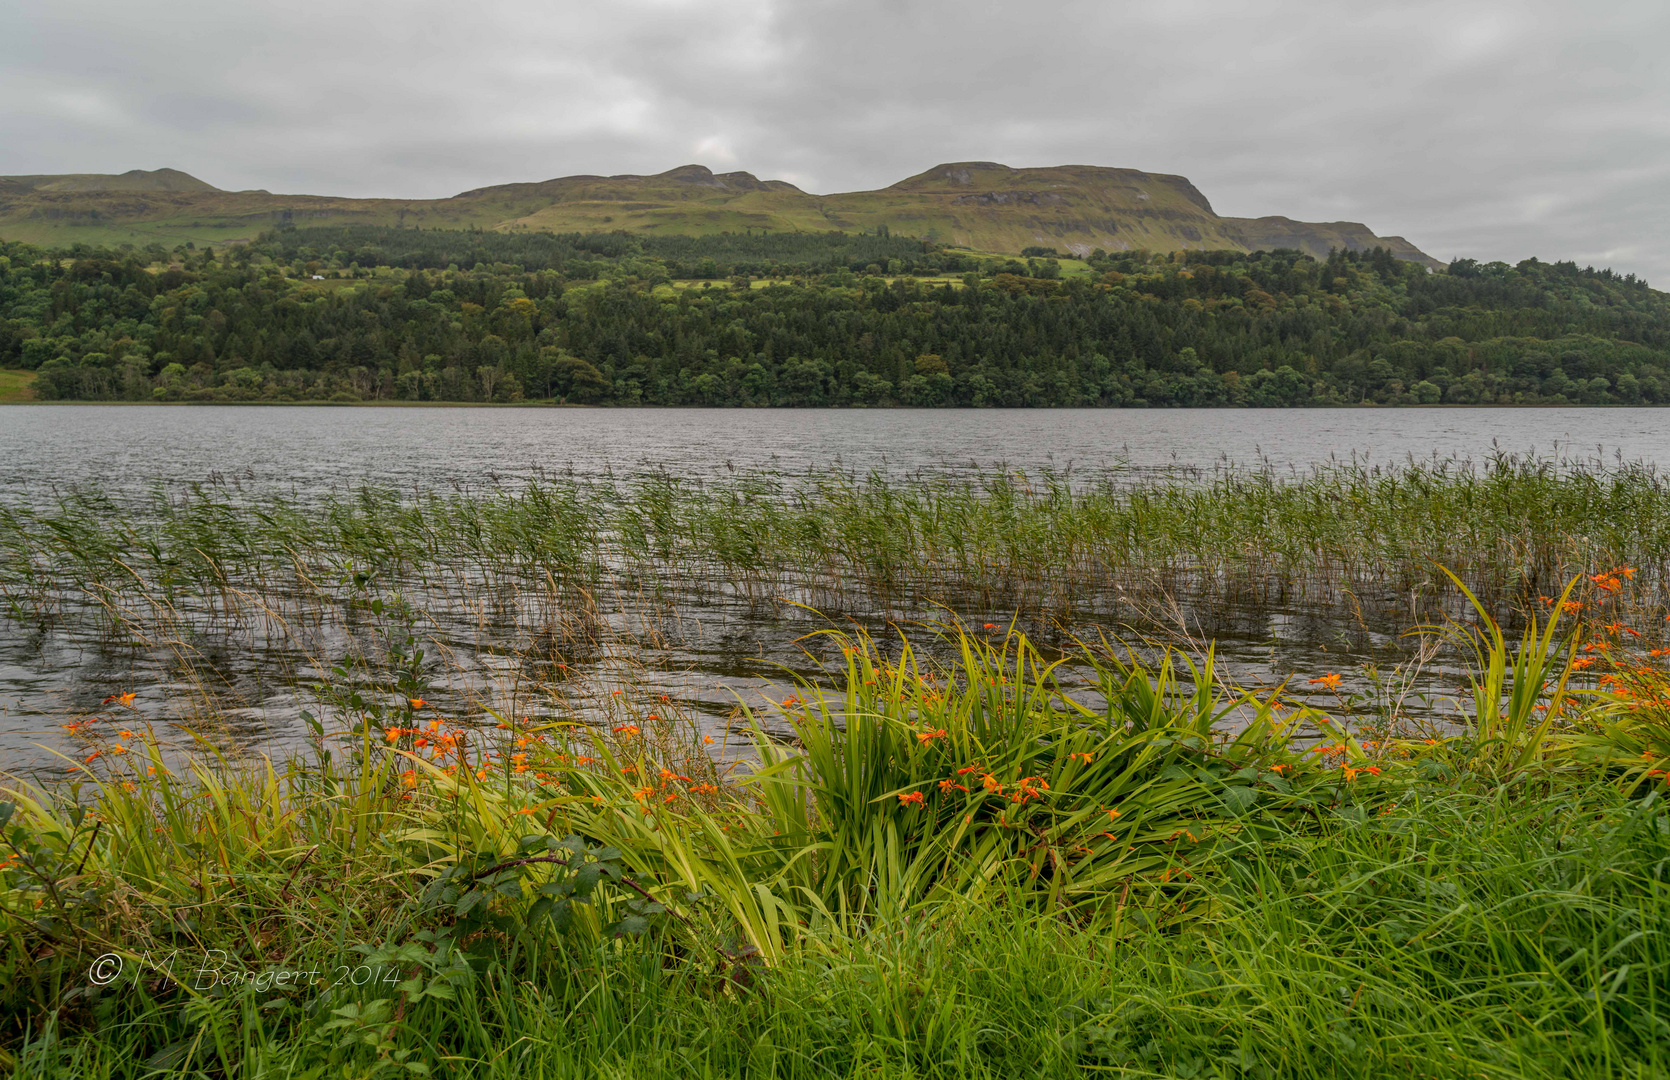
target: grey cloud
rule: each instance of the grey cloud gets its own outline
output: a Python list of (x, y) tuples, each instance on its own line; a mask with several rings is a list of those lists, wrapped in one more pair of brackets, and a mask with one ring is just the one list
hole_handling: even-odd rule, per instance
[(636, 0), (607, 4), (290, 3), (283, 5), (86, 2), (73, 6), (0, 0), (0, 172), (112, 171), (172, 164), (219, 185), (348, 195), (441, 196), (481, 185), (583, 172), (653, 172), (692, 160), (786, 178), (818, 192), (882, 186), (943, 160), (990, 159), (1022, 166), (1081, 162), (1187, 174), (1224, 214), (1362, 220), (1381, 233), (1400, 233), (1437, 256), (1572, 258), (1635, 272), (1670, 285), (1670, 64), (1670, 7), (1657, 0), (1461, 0), (1391, 3), (1201, 0), (1028, 3)]

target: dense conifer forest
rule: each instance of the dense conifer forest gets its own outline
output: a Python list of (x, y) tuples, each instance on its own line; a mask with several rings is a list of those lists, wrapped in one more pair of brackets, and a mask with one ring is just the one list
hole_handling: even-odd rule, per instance
[(885, 232), (649, 238), (620, 233), (553, 235), (335, 227), (286, 229), (226, 250), (82, 249), (56, 252), (0, 243), (0, 367), (33, 371), (35, 396), (48, 400), (207, 401), (551, 401), (619, 405), (845, 406), (1267, 406), (1377, 404), (1656, 404), (1670, 402), (1670, 299), (1631, 276), (1530, 259), (1515, 265), (1458, 261), (1436, 274), (1379, 249), (1316, 260), (1297, 252), (1099, 252), (1077, 261), (1040, 246), (1017, 259), (955, 251)]

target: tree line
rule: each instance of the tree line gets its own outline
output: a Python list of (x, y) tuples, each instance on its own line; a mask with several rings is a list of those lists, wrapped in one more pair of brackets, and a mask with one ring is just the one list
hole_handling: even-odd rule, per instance
[(34, 370), (37, 397), (62, 400), (275, 401), (551, 401), (619, 405), (867, 406), (1277, 406), (1375, 404), (1670, 404), (1670, 298), (1630, 276), (1531, 259), (1516, 265), (1459, 261), (1437, 274), (1378, 249), (1317, 260), (1297, 252), (1098, 253), (1068, 264), (1043, 249), (1021, 259), (978, 257), (892, 236), (561, 237), (359, 229), (287, 230), (227, 251), (44, 250), (0, 243), (0, 366)]
[(351, 225), (282, 229), (264, 235), (249, 249), (251, 254), (289, 267), (294, 272), (379, 267), (432, 270), (516, 268), (522, 271), (554, 270), (579, 281), (600, 278), (622, 269), (683, 280), (834, 272), (931, 274), (958, 273), (977, 267), (978, 261), (915, 238), (893, 236), (885, 227), (869, 232), (772, 233), (764, 230), (703, 236), (644, 236), (620, 231), (601, 233), (512, 233)]

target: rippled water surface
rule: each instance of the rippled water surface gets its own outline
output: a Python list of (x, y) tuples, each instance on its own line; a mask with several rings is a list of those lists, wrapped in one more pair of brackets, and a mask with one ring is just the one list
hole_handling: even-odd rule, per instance
[[(695, 479), (770, 471), (791, 475), (838, 464), (858, 472), (977, 472), (998, 467), (1093, 477), (1113, 468), (1140, 472), (1262, 464), (1284, 471), (1334, 459), (1389, 464), (1431, 456), (1479, 459), (1497, 451), (1670, 464), (1670, 412), (1644, 409), (833, 411), (236, 407), (0, 406), (0, 504), (48, 506), (59, 492), (92, 485), (134, 506), (151, 490), (219, 479), (246, 493), (280, 492), (304, 499), (367, 484), (412, 491), (514, 485), (534, 476), (627, 477), (651, 469)], [(0, 767), (38, 767), (76, 748), (60, 723), (114, 693), (135, 690), (138, 714), (169, 722), (212, 700), (213, 730), (199, 733), (225, 744), (271, 750), (292, 744), (302, 728), (296, 682), (317, 675), (316, 653), (278, 635), (214, 657), (221, 685), (211, 688), (183, 680), (161, 652), (11, 620), (0, 621)], [(806, 667), (792, 639), (813, 625), (797, 610), (715, 595), (700, 605), (659, 615), (641, 678), (717, 726), (741, 696), (772, 692), (783, 677), (774, 664)], [(1272, 681), (1315, 668), (1319, 648), (1330, 650), (1329, 666), (1396, 662), (1405, 648), (1393, 627), (1350, 626), (1316, 612), (1280, 607), (1222, 613), (1210, 628), (1238, 675)], [(479, 612), (433, 629), (437, 646), (450, 653), (447, 694), (489, 683), (517, 694), (517, 662), (496, 650), (494, 629)], [(623, 622), (643, 642), (643, 613), (618, 608), (604, 618)], [(333, 647), (328, 635), (309, 643), (320, 653)]]
[(646, 410), (320, 407), (86, 406), (0, 406), (0, 492), (7, 498), (33, 498), (55, 486), (89, 481), (117, 487), (200, 480), (218, 475), (296, 489), (367, 482), (394, 486), (464, 484), (568, 470), (591, 475), (657, 466), (690, 476), (772, 468), (795, 473), (839, 461), (854, 469), (970, 469), (1002, 463), (1017, 467), (1093, 470), (1123, 463), (1141, 469), (1268, 461), (1280, 467), (1300, 467), (1332, 457), (1390, 463), (1412, 456), (1482, 456), (1498, 449), (1670, 463), (1670, 413), (1652, 409), (1098, 410)]

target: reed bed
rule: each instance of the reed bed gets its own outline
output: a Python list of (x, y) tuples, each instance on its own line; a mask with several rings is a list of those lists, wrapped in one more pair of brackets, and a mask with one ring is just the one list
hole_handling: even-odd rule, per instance
[(110, 632), (220, 632), (323, 624), (367, 581), (465, 625), (506, 624), (534, 633), (581, 590), (606, 606), (625, 597), (665, 609), (723, 599), (794, 599), (830, 613), (919, 615), (941, 606), (1016, 614), (1043, 624), (1124, 615), (1160, 598), (1200, 604), (1290, 604), (1410, 625), (1453, 597), (1441, 564), (1490, 604), (1522, 611), (1577, 573), (1620, 564), (1637, 568), (1637, 599), (1663, 605), (1670, 582), (1670, 484), (1648, 465), (1575, 463), (1501, 455), (1481, 463), (1453, 460), (1380, 467), (1334, 463), (1299, 473), (1227, 468), (1211, 474), (1075, 477), (998, 472), (977, 477), (827, 473), (698, 481), (654, 473), (629, 481), (540, 480), (470, 493), (356, 491), (309, 501), (203, 484), (127, 506), (100, 492), (75, 492), (40, 507), (0, 506), (0, 604), (15, 623), (95, 620)]
[[(393, 684), (385, 657), (389, 634), (416, 634), (432, 665), (453, 675), (438, 697), (475, 715), (597, 668), (664, 667), (668, 691), (690, 682), (681, 671), (698, 661), (731, 677), (747, 667), (760, 685), (776, 681), (754, 649), (745, 657), (726, 636), (740, 625), (777, 627), (783, 639), (848, 619), (878, 631), (887, 622), (942, 621), (1021, 626), (1044, 646), (1069, 649), (1074, 635), (1135, 634), (1196, 648), (1213, 635), (1235, 640), (1243, 667), (1277, 611), (1305, 620), (1308, 636), (1348, 636), (1363, 659), (1394, 660), (1396, 634), (1464, 610), (1442, 564), (1513, 628), (1573, 574), (1616, 565), (1633, 568), (1626, 621), (1656, 642), (1665, 630), (1670, 490), (1651, 467), (1499, 456), (1484, 462), (1437, 461), (1380, 468), (1346, 462), (1283, 475), (1271, 468), (1157, 475), (855, 475), (837, 470), (699, 481), (652, 473), (625, 480), (554, 477), (478, 490), (398, 492), (368, 488), (304, 499), (217, 483), (156, 490), (136, 499), (88, 489), (0, 507), (0, 633), (24, 650), (45, 639), (90, 650), (169, 694), (177, 718), (233, 753), (240, 733), (267, 724), (275, 740), (291, 739), (313, 686), (346, 663), (369, 690)], [(722, 724), (729, 695), (704, 691), (709, 725)], [(1451, 670), (1424, 672), (1422, 693), (1444, 690)], [(796, 649), (769, 657), (808, 670)], [(78, 692), (85, 708), (110, 691)], [(1374, 678), (1347, 672), (1360, 689)]]

